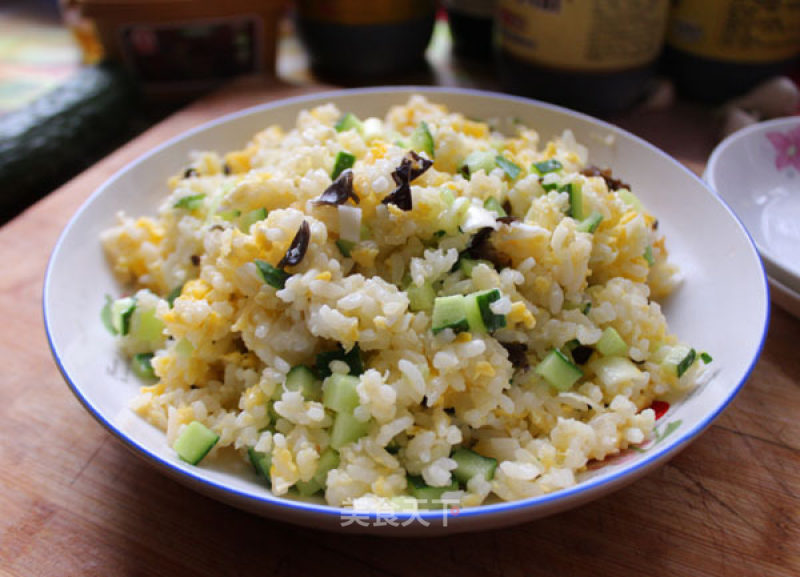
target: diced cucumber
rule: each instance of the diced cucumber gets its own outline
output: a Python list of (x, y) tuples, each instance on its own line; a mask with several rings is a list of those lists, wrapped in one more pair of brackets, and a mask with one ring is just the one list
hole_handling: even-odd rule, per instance
[(224, 220), (230, 222), (234, 221), (241, 216), (241, 211), (237, 209), (228, 209), (226, 210), (218, 211), (215, 215)]
[(488, 174), (496, 167), (496, 154), (494, 150), (478, 150), (471, 153), (466, 157), (459, 168), (459, 172), (468, 180), (472, 177), (471, 176), (481, 170)]
[(112, 316), (111, 311), (113, 300), (110, 295), (105, 294), (105, 301), (104, 305), (101, 309), (100, 317), (103, 324), (110, 334), (114, 335), (118, 334), (112, 322)]
[(572, 182), (567, 185), (567, 191), (569, 195), (569, 199), (570, 207), (567, 215), (570, 216), (576, 220), (580, 221), (584, 219), (583, 195), (581, 183), (577, 182)]
[(466, 331), (470, 327), (466, 315), (464, 297), (463, 295), (453, 295), (449, 296), (436, 297), (433, 305), (432, 320), (432, 330), (435, 335), (445, 329), (449, 328), (456, 332)]
[(181, 285), (174, 288), (169, 292), (165, 298), (170, 308), (172, 308), (176, 299), (181, 295), (182, 291), (183, 285)]
[(668, 371), (674, 371), (679, 378), (686, 372), (696, 358), (696, 350), (685, 345), (676, 345), (669, 348), (661, 363)]
[(350, 257), (352, 250), (356, 245), (357, 243), (340, 238), (336, 240), (336, 244), (339, 250), (344, 257)]
[(112, 302), (110, 306), (110, 323), (115, 333), (123, 336), (128, 334), (130, 330), (131, 318), (136, 307), (136, 299), (133, 297), (123, 297)]
[(685, 373), (694, 362), (696, 358), (696, 351), (692, 347), (686, 355), (678, 364), (676, 368), (677, 374), (679, 378)]
[(131, 362), (131, 369), (136, 376), (144, 380), (155, 380), (157, 377), (152, 366), (151, 361), (153, 357), (153, 353), (138, 353), (133, 356)]
[(501, 292), (497, 289), (492, 289), (475, 293), (475, 298), (479, 307), (484, 325), (489, 332), (502, 328), (506, 326), (506, 320), (505, 315), (495, 314), (491, 309), (490, 304), (501, 298)]
[(330, 445), (333, 449), (338, 450), (347, 445), (357, 440), (367, 434), (369, 427), (369, 422), (363, 422), (358, 420), (352, 413), (344, 412), (339, 412), (335, 416), (330, 435)]
[(654, 258), (652, 245), (648, 245), (645, 250), (643, 254), (644, 259), (651, 267), (655, 265), (655, 258)]
[(465, 484), (475, 476), (479, 476), (488, 481), (492, 480), (498, 463), (496, 459), (483, 456), (471, 450), (464, 448), (458, 448), (452, 454), (450, 458), (457, 462), (457, 467), (453, 471), (453, 475), (457, 481)]
[(185, 359), (190, 358), (194, 351), (194, 347), (192, 343), (186, 337), (182, 337), (176, 344), (174, 349), (176, 354), (180, 357)]
[(415, 129), (410, 138), (410, 142), (412, 149), (418, 152), (425, 152), (431, 160), (435, 158), (435, 151), (434, 140), (428, 125), (424, 120)]
[(454, 478), (449, 486), (439, 487), (434, 487), (427, 485), (421, 477), (410, 475), (407, 478), (409, 492), (418, 502), (420, 507), (425, 508), (439, 508), (444, 505), (441, 501), (442, 496), (445, 492), (456, 491), (459, 489), (458, 483)]
[(606, 327), (595, 346), (598, 351), (605, 356), (625, 356), (628, 351), (628, 346), (627, 344), (613, 327)]
[(472, 259), (463, 255), (459, 260), (458, 265), (464, 276), (468, 277), (472, 277), (473, 270), (476, 266), (480, 264), (484, 264), (492, 268), (495, 266), (489, 261), (480, 259), (478, 260)]
[(643, 206), (640, 200), (630, 191), (626, 189), (620, 189), (616, 191), (616, 192), (620, 199), (627, 205), (639, 212), (643, 211)]
[(357, 158), (352, 153), (345, 151), (339, 151), (336, 156), (331, 174), (331, 179), (336, 180), (343, 171), (347, 169), (352, 168)]
[(130, 326), (129, 331), (131, 338), (140, 343), (153, 345), (149, 348), (154, 349), (160, 345), (163, 339), (163, 331), (165, 327), (163, 321), (157, 316), (155, 307), (146, 308), (139, 304), (134, 309), (130, 318)]
[(338, 466), (340, 460), (338, 452), (330, 448), (325, 450), (320, 457), (318, 463), (314, 476), (308, 482), (299, 481), (295, 485), (300, 495), (308, 496), (313, 495), (326, 488), (328, 472)]
[(498, 218), (501, 218), (507, 216), (506, 212), (503, 208), (499, 200), (494, 197), (488, 197), (484, 203), (484, 208), (490, 211), (495, 212)]
[(608, 387), (616, 388), (623, 384), (640, 378), (642, 373), (639, 369), (631, 360), (626, 357), (616, 356), (609, 356), (607, 357), (596, 357), (589, 363), (589, 367), (594, 371), (599, 381)]
[(495, 162), (506, 174), (512, 181), (517, 179), (517, 178), (521, 172), (521, 167), (501, 155), (497, 155), (495, 158)]
[(323, 486), (319, 484), (316, 480), (312, 478), (308, 481), (298, 481), (295, 483), (295, 487), (298, 493), (302, 496), (306, 496), (306, 497), (315, 495), (323, 489)]
[(220, 437), (214, 432), (198, 421), (193, 421), (186, 426), (173, 444), (173, 448), (181, 459), (193, 465), (195, 465), (203, 459), (218, 441)]
[(411, 284), (407, 287), (406, 292), (409, 302), (409, 309), (415, 312), (420, 311), (429, 311), (433, 308), (436, 295), (435, 291), (430, 281), (425, 281), (422, 286)]
[(340, 344), (336, 350), (322, 352), (317, 355), (315, 363), (316, 372), (322, 379), (331, 375), (331, 371), (329, 366), (332, 361), (339, 360), (347, 363), (350, 368), (350, 375), (359, 375), (364, 372), (364, 368), (359, 347), (357, 343), (350, 351), (346, 352)]
[(334, 129), (338, 132), (343, 132), (349, 130), (355, 130), (360, 133), (363, 129), (363, 123), (353, 114), (348, 112), (341, 117), (334, 126)]
[(306, 400), (315, 400), (319, 399), (321, 391), (321, 385), (310, 368), (304, 365), (299, 365), (292, 368), (286, 375), (285, 388), (289, 391), (300, 391)]
[(351, 413), (360, 403), (359, 395), (357, 391), (357, 387), (359, 383), (359, 379), (351, 375), (343, 375), (337, 373), (327, 377), (323, 383), (323, 393), (322, 402), (325, 407), (334, 411)]
[(271, 480), (271, 475), (270, 471), (271, 467), (271, 455), (263, 452), (256, 451), (254, 447), (248, 447), (248, 455), (251, 463), (257, 475), (263, 478), (269, 483)]
[(464, 311), (467, 321), (469, 330), (474, 333), (484, 334), (488, 332), (486, 325), (484, 322), (480, 307), (477, 300), (477, 293), (472, 293), (464, 297), (463, 303)]
[(578, 231), (583, 232), (594, 233), (599, 225), (603, 219), (603, 215), (598, 212), (592, 212), (592, 214), (587, 217), (577, 224), (576, 228)]
[(184, 209), (190, 211), (196, 210), (196, 209), (201, 207), (206, 196), (206, 194), (200, 193), (202, 194), (189, 195), (181, 198), (173, 204), (173, 208), (177, 208)]
[(441, 188), (439, 191), (441, 199), (446, 205), (448, 207), (452, 206), (455, 201), (455, 197), (452, 191), (447, 188)]
[(267, 218), (269, 212), (264, 208), (259, 208), (250, 211), (241, 216), (237, 227), (244, 233), (249, 233), (251, 226), (256, 223)]
[(535, 368), (535, 372), (541, 376), (552, 386), (560, 391), (566, 391), (572, 387), (583, 375), (582, 370), (568, 359), (561, 351), (553, 348)]
[(548, 173), (558, 171), (562, 169), (563, 165), (556, 159), (550, 159), (535, 163), (532, 165), (532, 169), (541, 176)]
[(257, 267), (260, 274), (265, 283), (277, 289), (284, 289), (286, 281), (290, 275), (281, 269), (277, 268), (265, 261), (257, 259), (254, 262)]

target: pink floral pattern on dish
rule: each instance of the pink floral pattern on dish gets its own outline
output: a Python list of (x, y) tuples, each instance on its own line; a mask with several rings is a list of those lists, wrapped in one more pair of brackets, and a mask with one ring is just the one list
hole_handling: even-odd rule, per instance
[(777, 170), (782, 170), (788, 166), (792, 166), (800, 173), (800, 124), (785, 133), (777, 132), (769, 132), (765, 135), (776, 151), (775, 165)]

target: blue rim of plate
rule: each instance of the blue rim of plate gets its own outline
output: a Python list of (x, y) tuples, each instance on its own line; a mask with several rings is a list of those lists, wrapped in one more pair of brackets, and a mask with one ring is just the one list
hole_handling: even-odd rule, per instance
[[(421, 92), (425, 93), (457, 94), (492, 98), (532, 105), (588, 120), (609, 130), (626, 136), (668, 160), (710, 192), (737, 223), (747, 239), (760, 267), (762, 282), (766, 297), (763, 329), (757, 349), (741, 379), (714, 410), (692, 428), (654, 448), (638, 461), (608, 475), (600, 475), (565, 489), (521, 500), (496, 503), (461, 509), (457, 519), (480, 517), (494, 518), (510, 513), (577, 498), (591, 491), (604, 488), (610, 491), (620, 488), (650, 468), (664, 462), (694, 441), (729, 405), (751, 375), (763, 349), (768, 329), (770, 316), (769, 287), (765, 270), (754, 241), (741, 221), (728, 205), (709, 185), (678, 161), (657, 147), (630, 132), (597, 118), (559, 106), (527, 98), (488, 91), (462, 88), (411, 86), (393, 86), (336, 90), (290, 97), (247, 108), (215, 119), (175, 136), (133, 161), (139, 163), (168, 147), (197, 133), (240, 117), (292, 104), (329, 99), (346, 95)], [(116, 172), (84, 201), (63, 230), (50, 256), (45, 274), (42, 303), (45, 329), (50, 348), (60, 372), (75, 396), (97, 421), (137, 454), (160, 468), (185, 477), (211, 491), (229, 494), (241, 500), (256, 502), (270, 506), (270, 512), (277, 514), (283, 508), (306, 514), (310, 513), (332, 517), (353, 516), (354, 510), (277, 497), (272, 495), (239, 490), (206, 478), (184, 465), (160, 457), (124, 433), (97, 410), (65, 370), (53, 339), (47, 307), (51, 270), (63, 242), (82, 213), (102, 192), (128, 170), (131, 162)], [(421, 519), (431, 523), (442, 519), (442, 510), (422, 510), (414, 513), (399, 511), (392, 514), (399, 523), (413, 519)], [(366, 522), (375, 521), (386, 513), (357, 511), (358, 517)]]

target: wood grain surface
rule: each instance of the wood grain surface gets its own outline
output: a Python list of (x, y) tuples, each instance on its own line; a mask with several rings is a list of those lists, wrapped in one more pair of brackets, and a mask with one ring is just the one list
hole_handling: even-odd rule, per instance
[[(86, 412), (65, 385), (51, 357), (41, 321), (41, 291), (46, 261), (61, 230), (81, 202), (117, 169), (164, 140), (215, 116), (300, 91), (283, 85), (238, 85), (194, 104), (129, 143), (0, 229), (0, 432), (0, 576), (292, 575), (463, 575), (467, 576), (566, 575), (797, 576), (800, 570), (800, 362), (797, 356), (800, 322), (776, 307), (772, 311), (769, 333), (761, 359), (740, 395), (706, 433), (667, 465), (629, 487), (586, 506), (539, 521), (502, 530), (429, 539), (391, 539), (324, 533), (259, 518), (206, 498), (166, 478), (124, 448)], [(619, 123), (641, 134), (699, 171), (713, 142), (702, 128), (708, 113), (688, 108), (622, 117)]]

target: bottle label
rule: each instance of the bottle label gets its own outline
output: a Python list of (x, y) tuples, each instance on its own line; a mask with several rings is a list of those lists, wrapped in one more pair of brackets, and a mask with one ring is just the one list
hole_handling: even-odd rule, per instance
[(598, 72), (635, 68), (653, 62), (662, 48), (666, 27), (669, 3), (664, 0), (498, 0), (499, 41), (502, 48), (521, 59), (531, 63), (568, 70)]
[(303, 18), (335, 24), (350, 25), (369, 25), (398, 23), (430, 16), (435, 10), (434, 0), (298, 0), (298, 12)]
[(743, 0), (691, 1), (683, 0), (675, 3), (671, 11), (667, 39), (670, 46), (698, 56), (721, 60), (754, 63), (786, 60), (800, 54), (800, 0), (775, 0), (768, 2), (757, 0)]
[(179, 90), (199, 89), (233, 76), (263, 72), (266, 64), (262, 58), (264, 34), (261, 18), (244, 15), (228, 18), (168, 23), (134, 23), (121, 28), (119, 32), (122, 57), (140, 82), (152, 89)]

